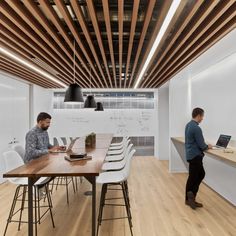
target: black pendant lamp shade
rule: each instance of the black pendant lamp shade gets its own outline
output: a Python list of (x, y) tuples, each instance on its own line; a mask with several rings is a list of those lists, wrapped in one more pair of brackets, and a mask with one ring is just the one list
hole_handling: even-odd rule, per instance
[(103, 106), (101, 102), (97, 102), (97, 106), (95, 110), (96, 111), (104, 111)]
[(72, 83), (74, 84), (70, 84), (67, 90), (66, 90), (64, 102), (82, 102), (80, 103), (84, 102), (81, 88), (78, 84)]
[(96, 102), (93, 95), (88, 95), (84, 103), (84, 108), (96, 108), (97, 107)]

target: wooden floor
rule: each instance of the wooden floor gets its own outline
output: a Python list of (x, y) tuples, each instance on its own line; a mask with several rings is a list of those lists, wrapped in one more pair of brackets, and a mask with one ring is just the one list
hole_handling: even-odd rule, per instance
[[(149, 157), (135, 157), (132, 166), (132, 170), (129, 182), (133, 221), (133, 230), (135, 236), (188, 236), (192, 235), (207, 236), (236, 236), (236, 208), (231, 205), (206, 186), (201, 184), (198, 200), (204, 204), (204, 208), (194, 211), (184, 205), (184, 191), (186, 179), (186, 174), (172, 174), (168, 173), (168, 162)], [(53, 229), (48, 214), (38, 228), (38, 235), (71, 236), (89, 236), (91, 224), (91, 197), (83, 195), (86, 190), (90, 190), (90, 186), (85, 179), (80, 186), (78, 191), (75, 195), (70, 186), (70, 205), (67, 207), (66, 200), (65, 189), (62, 185), (58, 190), (53, 193), (53, 200), (54, 206), (53, 211), (56, 228)], [(15, 188), (10, 183), (0, 185), (0, 234), (2, 236)], [(101, 228), (99, 235), (104, 236), (123, 236), (130, 235), (127, 219), (113, 221), (103, 222)], [(125, 214), (123, 207), (115, 207), (117, 208), (106, 207), (104, 217), (121, 216)], [(17, 223), (10, 223), (7, 235), (27, 235), (27, 225), (24, 224), (20, 232), (17, 232)], [(113, 191), (112, 195), (118, 196), (120, 192)], [(99, 186), (97, 200), (99, 200), (100, 188)]]

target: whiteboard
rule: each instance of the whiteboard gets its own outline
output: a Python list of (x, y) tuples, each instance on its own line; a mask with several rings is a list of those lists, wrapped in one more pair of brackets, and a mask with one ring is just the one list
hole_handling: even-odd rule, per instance
[(109, 109), (102, 111), (97, 112), (91, 109), (77, 109), (79, 110), (71, 109), (56, 109), (53, 111), (52, 124), (50, 130), (50, 134), (56, 137), (69, 137), (82, 136), (87, 134), (91, 132), (100, 133), (112, 133), (116, 136), (122, 136), (126, 135), (133, 136), (157, 136), (157, 111), (154, 109), (113, 109)]

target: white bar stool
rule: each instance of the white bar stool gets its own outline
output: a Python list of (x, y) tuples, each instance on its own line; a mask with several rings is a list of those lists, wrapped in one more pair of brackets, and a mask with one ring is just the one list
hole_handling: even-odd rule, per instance
[[(52, 202), (48, 187), (48, 178), (44, 177), (41, 177), (34, 185), (34, 202), (35, 218), (34, 222), (35, 226), (35, 233), (37, 236), (37, 224), (40, 224), (42, 218), (49, 210), (50, 214), (53, 227), (55, 227), (52, 212)], [(9, 223), (13, 222), (17, 222), (18, 224), (18, 232), (20, 229), (21, 223), (29, 223), (25, 221), (22, 221), (22, 213), (25, 207), (24, 207), (26, 196), (28, 182), (28, 178), (8, 178), (8, 181), (17, 186), (13, 200), (12, 204), (7, 221), (6, 228), (5, 226), (4, 236), (5, 236), (8, 228)], [(24, 163), (21, 157), (16, 151), (12, 150), (10, 151), (4, 152), (3, 155), (6, 167), (6, 171), (9, 171), (18, 167), (24, 165)], [(47, 198), (48, 205), (46, 206), (40, 206), (40, 202), (41, 198), (39, 189), (43, 189), (41, 188), (45, 188), (46, 195), (42, 198)], [(19, 199), (22, 195), (21, 202), (21, 207), (16, 212), (15, 210), (16, 204)], [(20, 211), (19, 220), (14, 220), (12, 219), (15, 214)], [(47, 210), (42, 214), (44, 215), (40, 215), (40, 208), (43, 207), (47, 207)], [(21, 194), (20, 192), (21, 188), (23, 188), (23, 192)]]
[[(128, 218), (130, 229), (131, 235), (133, 235), (132, 228), (132, 219), (128, 194), (128, 189), (126, 186), (127, 180), (129, 176), (130, 172), (131, 161), (133, 156), (136, 150), (132, 150), (131, 152), (126, 155), (128, 155), (126, 164), (124, 168), (122, 170), (118, 171), (109, 171), (101, 173), (97, 178), (96, 181), (98, 184), (102, 184), (102, 189), (101, 193), (100, 202), (99, 213), (98, 217), (97, 236), (99, 231), (99, 225), (100, 227), (102, 221), (119, 219)], [(112, 199), (106, 199), (106, 194), (108, 189), (108, 185), (120, 185), (123, 193), (123, 197), (125, 204), (126, 205), (116, 204), (108, 204), (107, 205), (106, 200), (114, 200)], [(103, 213), (103, 209), (105, 205), (114, 206), (125, 206), (127, 215), (126, 217), (122, 217), (105, 219), (102, 218)]]
[(131, 149), (133, 146), (133, 144), (130, 144), (126, 150), (124, 156), (124, 158), (120, 161), (107, 162), (103, 163), (102, 168), (103, 171), (120, 170), (123, 169), (126, 163), (128, 155), (126, 154), (130, 153)]

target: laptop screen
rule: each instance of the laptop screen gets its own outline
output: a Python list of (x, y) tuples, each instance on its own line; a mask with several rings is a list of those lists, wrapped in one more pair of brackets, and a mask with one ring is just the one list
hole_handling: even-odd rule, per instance
[(220, 135), (220, 136), (216, 144), (216, 146), (218, 146), (222, 147), (227, 148), (229, 142), (231, 138), (231, 136), (227, 135)]

